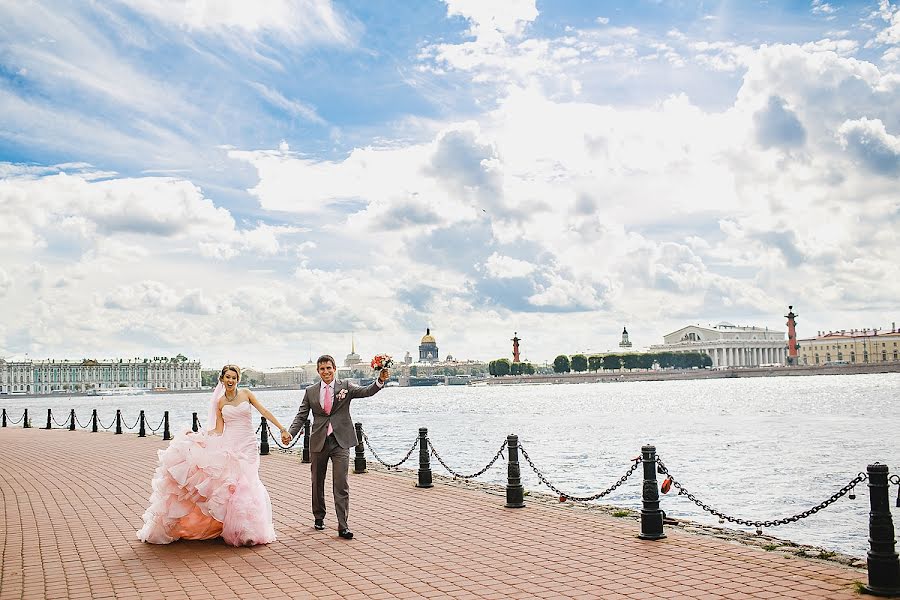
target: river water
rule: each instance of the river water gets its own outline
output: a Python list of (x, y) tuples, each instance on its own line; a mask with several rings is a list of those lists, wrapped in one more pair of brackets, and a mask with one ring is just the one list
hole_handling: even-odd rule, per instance
[[(887, 374), (542, 385), (387, 388), (374, 397), (353, 402), (354, 421), (363, 423), (371, 444), (385, 462), (399, 462), (416, 438), (419, 427), (428, 427), (431, 441), (451, 468), (461, 473), (477, 472), (493, 457), (509, 433), (517, 434), (536, 465), (555, 486), (572, 495), (588, 496), (606, 489), (625, 472), (643, 444), (653, 444), (673, 475), (701, 501), (729, 515), (750, 520), (773, 520), (802, 512), (828, 498), (876, 460), (889, 465), (893, 474), (900, 473), (900, 374)], [(158, 426), (164, 410), (169, 410), (173, 429), (190, 426), (192, 411), (205, 420), (208, 393), (107, 397), (1, 397), (0, 404), (16, 420), (27, 406), (34, 427), (44, 427), (48, 407), (61, 423), (73, 407), (82, 423), (88, 425), (91, 409), (97, 408), (102, 425), (113, 423), (116, 408), (121, 409), (126, 425), (132, 425), (143, 408), (152, 427)], [(765, 529), (766, 534), (863, 557), (867, 549), (868, 489), (863, 482), (854, 501), (844, 497), (822, 511), (796, 523)], [(257, 396), (287, 427), (299, 405), (302, 391), (256, 390)], [(662, 497), (662, 508), (672, 517), (718, 525), (718, 520), (673, 491)], [(640, 468), (629, 480), (600, 503), (640, 509), (641, 475)], [(527, 490), (550, 492), (522, 459), (523, 484)], [(505, 484), (506, 465), (503, 458), (478, 480)], [(900, 510), (893, 508), (898, 488), (891, 485), (891, 501), (896, 527), (900, 530)], [(417, 451), (403, 467), (417, 469)], [(446, 473), (436, 461), (431, 460), (434, 473)]]

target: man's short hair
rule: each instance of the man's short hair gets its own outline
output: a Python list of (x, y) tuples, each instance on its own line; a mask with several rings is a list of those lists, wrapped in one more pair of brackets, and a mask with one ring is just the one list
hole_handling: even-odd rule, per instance
[(318, 369), (319, 365), (329, 362), (331, 363), (333, 368), (336, 369), (336, 365), (335, 360), (332, 356), (328, 355), (321, 355), (317, 360), (316, 364)]

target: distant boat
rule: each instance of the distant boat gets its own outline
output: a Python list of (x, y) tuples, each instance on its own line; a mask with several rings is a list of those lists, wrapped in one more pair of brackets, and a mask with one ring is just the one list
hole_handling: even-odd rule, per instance
[(148, 390), (144, 388), (126, 387), (118, 387), (120, 388), (95, 389), (91, 390), (88, 395), (97, 396), (110, 396), (133, 395), (142, 395), (148, 393)]
[(397, 387), (400, 385), (399, 382), (395, 381), (388, 381), (385, 385), (385, 387)]

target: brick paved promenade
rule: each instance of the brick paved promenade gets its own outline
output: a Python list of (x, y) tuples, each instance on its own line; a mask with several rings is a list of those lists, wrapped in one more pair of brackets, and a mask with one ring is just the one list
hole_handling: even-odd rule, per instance
[(77, 431), (0, 428), (0, 543), (3, 547), (0, 598), (118, 598), (122, 599), (251, 598), (341, 598), (345, 599), (432, 598), (858, 598), (852, 582), (866, 580), (866, 573), (824, 562), (784, 557), (751, 547), (667, 529), (668, 539), (653, 542), (637, 540), (638, 524), (632, 519), (617, 519), (594, 511), (574, 510), (531, 501), (525, 509), (504, 509), (502, 496), (437, 481), (434, 489), (416, 489), (409, 474), (376, 472), (351, 476), (352, 497), (350, 523), (357, 537), (350, 542), (337, 538), (329, 489), (327, 531), (314, 531), (310, 511), (309, 469), (297, 457), (277, 454), (262, 458), (261, 476), (271, 495), (279, 540), (267, 546), (232, 548), (219, 541), (179, 542), (165, 547), (140, 543), (135, 537), (148, 496), (160, 439)]

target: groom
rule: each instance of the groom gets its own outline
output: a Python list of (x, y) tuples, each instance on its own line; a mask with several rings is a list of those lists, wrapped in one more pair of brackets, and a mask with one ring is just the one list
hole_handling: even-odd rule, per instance
[(377, 380), (366, 388), (335, 379), (336, 369), (334, 358), (328, 354), (317, 358), (317, 370), (321, 380), (320, 384), (306, 388), (301, 406), (288, 431), (282, 433), (282, 442), (287, 445), (302, 429), (311, 411), (314, 416), (309, 442), (311, 463), (312, 505), (315, 530), (323, 530), (326, 511), (324, 487), (329, 458), (332, 462), (333, 490), (339, 537), (352, 540), (353, 534), (348, 527), (347, 519), (349, 508), (349, 449), (357, 444), (355, 429), (349, 410), (352, 398), (370, 397), (382, 389), (390, 374), (386, 369), (381, 371)]

